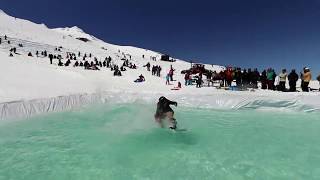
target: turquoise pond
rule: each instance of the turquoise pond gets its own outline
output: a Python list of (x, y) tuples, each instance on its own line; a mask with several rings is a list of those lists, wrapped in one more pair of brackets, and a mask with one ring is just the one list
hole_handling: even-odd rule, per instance
[(157, 128), (153, 120), (154, 106), (150, 104), (120, 104), (116, 105), (106, 105), (68, 112), (50, 114), (19, 121), (0, 121), (0, 180), (90, 180), (129, 179), (179, 179), (184, 180), (189, 179), (202, 180), (206, 179), (255, 180), (313, 180), (320, 180), (320, 114), (316, 112), (311, 113), (297, 112), (264, 112), (253, 110), (225, 110), (195, 109), (183, 107), (175, 108), (179, 127), (188, 130), (184, 132), (173, 132), (169, 130)]

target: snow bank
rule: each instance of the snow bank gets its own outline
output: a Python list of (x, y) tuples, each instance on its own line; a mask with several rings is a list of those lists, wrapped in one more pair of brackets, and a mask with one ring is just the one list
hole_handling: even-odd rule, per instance
[[(166, 94), (165, 96), (178, 102), (180, 106), (199, 108), (235, 110), (250, 109), (269, 111), (279, 111), (320, 112), (320, 98), (319, 94), (300, 95), (292, 94), (292, 97), (275, 94), (272, 96), (263, 96), (252, 92), (250, 96), (246, 93), (234, 93), (230, 92), (226, 93), (220, 93), (218, 92), (213, 94), (196, 96), (189, 95), (184, 95)], [(149, 103), (153, 105), (156, 103), (158, 98), (164, 94), (141, 93), (127, 92), (102, 92), (95, 94), (82, 94), (67, 96), (62, 96), (54, 98), (40, 99), (25, 101), (17, 101), (4, 103), (0, 103), (0, 119), (5, 120), (3, 119), (23, 118), (45, 113), (65, 111), (90, 105), (108, 103), (116, 104), (121, 103)]]
[(23, 118), (39, 114), (51, 112), (57, 112), (69, 110), (87, 105), (99, 103), (104, 103), (103, 99), (97, 94), (89, 95), (83, 94), (81, 95), (76, 95), (56, 97), (56, 98), (41, 99), (26, 101), (19, 101), (3, 103), (0, 103), (0, 119)]

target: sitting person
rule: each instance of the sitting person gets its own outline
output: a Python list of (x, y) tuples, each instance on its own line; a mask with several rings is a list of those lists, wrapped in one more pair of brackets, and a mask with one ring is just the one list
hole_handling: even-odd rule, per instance
[(121, 66), (120, 70), (122, 71), (126, 71), (126, 67), (125, 69), (124, 66)]
[(133, 82), (144, 82), (145, 80), (144, 76), (141, 74), (138, 79), (137, 79)]
[(182, 88), (181, 83), (182, 82), (178, 82), (178, 83), (177, 87), (172, 88), (171, 90), (180, 90)]
[(61, 60), (60, 61), (59, 59), (58, 66), (63, 66), (63, 64)]
[(78, 67), (79, 66), (79, 62), (77, 60), (74, 65), (74, 67)]
[(32, 53), (30, 51), (28, 54), (29, 57), (32, 57)]
[(84, 66), (83, 62), (80, 62), (80, 65), (78, 66), (83, 67)]
[(114, 76), (122, 76), (121, 71), (117, 70), (114, 71)]
[(178, 86), (174, 88), (181, 89), (182, 88), (181, 84), (182, 83), (178, 82)]
[(71, 62), (69, 59), (68, 59), (65, 64), (65, 66), (69, 66)]
[(89, 67), (89, 70), (100, 70), (94, 63), (93, 65)]

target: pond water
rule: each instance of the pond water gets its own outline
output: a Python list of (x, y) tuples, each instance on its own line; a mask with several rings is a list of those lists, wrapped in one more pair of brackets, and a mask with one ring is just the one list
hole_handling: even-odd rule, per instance
[(320, 113), (286, 112), (265, 112), (253, 110), (226, 111), (206, 109), (196, 109), (181, 107), (175, 108), (179, 128), (187, 131), (175, 132), (157, 127), (153, 120), (154, 105), (142, 104), (124, 104), (106, 105), (69, 112), (57, 113), (35, 117), (25, 120), (0, 122), (0, 179), (29, 180), (41, 179), (50, 180), (77, 179), (75, 180), (94, 179), (216, 179), (248, 180), (281, 179), (320, 179), (320, 138)]

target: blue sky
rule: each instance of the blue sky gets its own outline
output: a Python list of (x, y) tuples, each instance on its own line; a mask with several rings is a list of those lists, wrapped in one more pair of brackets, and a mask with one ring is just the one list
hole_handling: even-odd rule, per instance
[(88, 33), (111, 43), (125, 45), (131, 45), (158, 51), (178, 58), (222, 65), (232, 65), (247, 68), (264, 68), (273, 67), (277, 70), (284, 68), (290, 69), (295, 68), (299, 71), (305, 66), (309, 66), (316, 76), (320, 71), (320, 0), (201, 0), (193, 1), (183, 0), (179, 1), (167, 0), (156, 1), (150, 0), (57, 0), (53, 1), (47, 0), (30, 0), (26, 1), (16, 0), (1, 0), (0, 8), (10, 15), (40, 23), (44, 23), (49, 27), (78, 26)]

